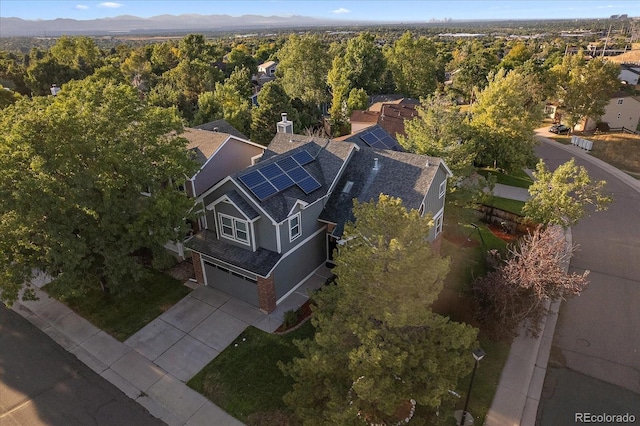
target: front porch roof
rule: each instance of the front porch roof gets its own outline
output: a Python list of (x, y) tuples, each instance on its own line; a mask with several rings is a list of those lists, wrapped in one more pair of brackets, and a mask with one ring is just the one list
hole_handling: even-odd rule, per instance
[(216, 233), (209, 230), (203, 230), (184, 243), (186, 248), (205, 255), (228, 264), (256, 274), (266, 278), (270, 272), (281, 258), (282, 254), (261, 248), (253, 251), (230, 244), (218, 239)]

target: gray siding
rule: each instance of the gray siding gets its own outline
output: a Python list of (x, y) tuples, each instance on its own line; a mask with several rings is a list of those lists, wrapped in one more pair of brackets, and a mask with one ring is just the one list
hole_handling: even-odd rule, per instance
[(290, 242), (289, 231), (289, 221), (285, 220), (280, 227), (282, 253), (285, 253), (325, 225), (318, 221), (318, 218), (324, 206), (325, 199), (322, 199), (302, 210), (298, 207), (294, 210), (293, 214), (300, 213), (302, 228), (302, 235), (297, 238), (292, 242)]
[(319, 266), (326, 261), (326, 232), (320, 232), (319, 234), (285, 258), (280, 262), (273, 273), (277, 299), (282, 297), (303, 279)]
[[(261, 247), (272, 251), (277, 252), (276, 229), (272, 224), (270, 219), (264, 216), (250, 198), (244, 196), (244, 195), (233, 182), (229, 181), (224, 184), (214, 192), (204, 197), (204, 205), (207, 206), (222, 196), (227, 192), (235, 189), (257, 212), (262, 216), (254, 222), (254, 231), (256, 239), (256, 248)], [(216, 227), (214, 219), (214, 215), (212, 211), (207, 211), (208, 228), (215, 231)], [(239, 217), (244, 217), (240, 215)], [(288, 235), (287, 240), (288, 243)]]
[[(425, 207), (424, 211), (425, 215), (429, 214), (432, 217), (444, 207), (446, 195), (441, 198), (439, 196), (439, 192), (440, 184), (447, 179), (446, 171), (441, 167), (439, 167), (433, 180), (433, 182), (428, 191), (425, 197), (424, 202)], [(433, 227), (430, 231), (429, 238), (432, 239), (435, 237), (435, 231)]]
[[(207, 277), (207, 285), (214, 288), (222, 291), (232, 296), (257, 306), (259, 305), (258, 298), (257, 284), (246, 279), (232, 274), (232, 268), (222, 264), (218, 265), (216, 263), (205, 260), (205, 273)], [(227, 270), (221, 270), (220, 267)], [(217, 267), (212, 265), (220, 266)]]
[(195, 182), (196, 197), (201, 194), (224, 178), (251, 165), (251, 158), (262, 153), (264, 149), (230, 138), (220, 149), (206, 164), (195, 177)]

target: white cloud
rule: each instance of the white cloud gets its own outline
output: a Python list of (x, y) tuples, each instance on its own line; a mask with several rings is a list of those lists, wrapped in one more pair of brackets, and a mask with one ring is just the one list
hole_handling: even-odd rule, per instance
[(98, 5), (98, 7), (111, 8), (117, 8), (122, 7), (122, 4), (113, 2), (103, 2)]
[(89, 8), (89, 6), (81, 4), (79, 4), (75, 6), (76, 9), (83, 10), (88, 10)]
[(332, 13), (337, 14), (343, 14), (350, 13), (350, 10), (349, 10), (345, 8), (340, 8), (333, 11), (332, 12)]

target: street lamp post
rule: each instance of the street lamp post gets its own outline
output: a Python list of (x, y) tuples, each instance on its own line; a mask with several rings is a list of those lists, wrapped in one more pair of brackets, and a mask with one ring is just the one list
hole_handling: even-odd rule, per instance
[(474, 350), (473, 349), (472, 354), (475, 360), (471, 378), (468, 391), (466, 396), (465, 403), (461, 418), (460, 426), (465, 426), (465, 424), (470, 396), (475, 376), (476, 371), (480, 361), (485, 357), (486, 353), (482, 349), (478, 348)]

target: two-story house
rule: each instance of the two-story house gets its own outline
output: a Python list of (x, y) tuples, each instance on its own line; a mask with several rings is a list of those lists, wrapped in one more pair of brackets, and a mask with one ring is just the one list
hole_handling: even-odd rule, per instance
[(402, 198), (407, 208), (418, 210), (435, 218), (431, 239), (437, 242), (441, 232), (446, 182), (450, 172), (441, 159), (394, 151), (359, 146), (351, 142), (330, 140), (281, 132), (290, 130), (285, 118), (279, 125), (279, 131), (258, 163), (228, 176), (200, 195), (206, 214), (203, 219), (204, 228), (184, 244), (192, 251), (196, 278), (201, 283), (218, 289), (270, 312), (320, 267), (332, 258), (333, 250), (340, 239), (346, 222), (352, 219), (352, 200), (368, 201), (377, 198), (380, 193)]

